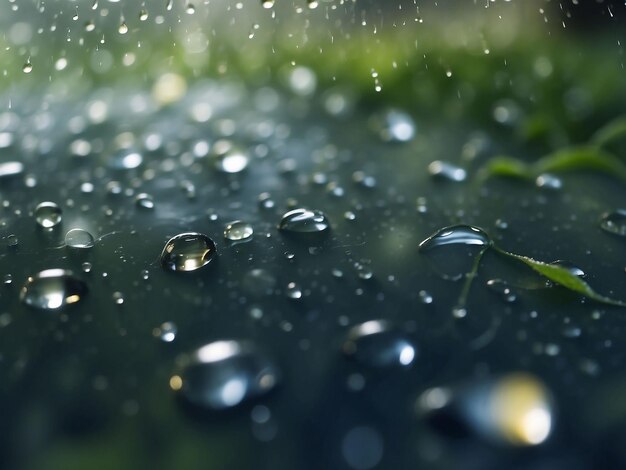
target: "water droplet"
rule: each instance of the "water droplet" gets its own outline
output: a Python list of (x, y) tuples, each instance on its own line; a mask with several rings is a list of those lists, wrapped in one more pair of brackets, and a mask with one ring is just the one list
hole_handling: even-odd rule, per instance
[(143, 160), (143, 156), (138, 152), (134, 150), (125, 148), (120, 150), (114, 154), (109, 157), (107, 164), (111, 169), (118, 170), (123, 170), (134, 169), (138, 167), (142, 164)]
[(6, 237), (7, 242), (7, 246), (13, 248), (17, 247), (19, 243), (19, 240), (17, 236), (13, 234), (11, 234)]
[(148, 11), (144, 9), (142, 9), (139, 14), (139, 17), (140, 21), (145, 21), (148, 19), (149, 15)]
[(303, 294), (301, 289), (299, 285), (294, 282), (290, 282), (287, 286), (285, 291), (285, 295), (289, 298), (295, 300), (301, 299)]
[(489, 380), (472, 383), (454, 390), (440, 387), (427, 390), (417, 400), (417, 410), (436, 431), (452, 437), (464, 437), (474, 434), (488, 441), (515, 446), (532, 446), (542, 444), (549, 436), (552, 429), (553, 414), (550, 393), (542, 382), (535, 377), (524, 373), (513, 373), (496, 380)]
[(52, 202), (41, 202), (35, 209), (34, 213), (36, 221), (38, 225), (44, 228), (51, 228), (57, 225), (61, 222), (62, 218), (62, 212), (60, 208), (56, 203)]
[(116, 305), (121, 305), (123, 304), (125, 299), (124, 298), (123, 293), (117, 291), (112, 294), (112, 296), (113, 300)]
[(572, 263), (568, 261), (562, 260), (558, 260), (550, 263), (550, 264), (567, 270), (571, 274), (578, 277), (584, 278), (586, 275), (584, 271), (580, 268)]
[(492, 242), (487, 233), (479, 228), (467, 225), (456, 225), (454, 226), (446, 227), (439, 230), (421, 242), (418, 248), (422, 251), (426, 251), (446, 245), (462, 245), (485, 246), (490, 246)]
[(12, 275), (10, 274), (6, 274), (3, 278), (3, 282), (5, 285), (9, 285), (12, 283), (13, 279)]
[(315, 233), (324, 232), (328, 230), (330, 226), (329, 222), (325, 215), (320, 211), (316, 210), (310, 210), (299, 208), (285, 213), (281, 220), (278, 228), (283, 231), (294, 233)]
[(83, 262), (81, 266), (83, 272), (87, 273), (91, 272), (92, 268), (92, 264), (89, 262)]
[[(626, 236), (626, 209), (619, 209), (609, 213), (604, 214), (601, 219), (600, 224), (601, 229), (609, 233), (620, 236)], [(2, 174), (1, 167), (0, 169), (0, 175)]]
[(10, 177), (20, 175), (24, 170), (24, 166), (21, 162), (13, 161), (6, 162), (0, 162), (0, 178), (6, 177)]
[(467, 177), (467, 173), (464, 169), (450, 163), (442, 161), (437, 160), (430, 163), (428, 167), (429, 174), (434, 177), (442, 179), (453, 182), (461, 182), (465, 181)]
[(20, 294), (20, 300), (27, 305), (42, 310), (56, 310), (71, 304), (79, 302), (86, 294), (88, 290), (86, 284), (81, 280), (77, 278), (69, 271), (61, 269), (48, 269), (40, 272), (34, 276), (29, 278), (22, 288)]
[(561, 179), (553, 175), (549, 174), (542, 174), (537, 177), (535, 181), (536, 186), (540, 188), (548, 189), (553, 190), (557, 190), (562, 188), (563, 184)]
[(419, 299), (421, 303), (425, 304), (429, 304), (433, 303), (433, 298), (431, 294), (424, 290), (420, 290), (418, 294)]
[(33, 67), (30, 61), (27, 61), (23, 66), (22, 70), (23, 70), (24, 73), (28, 74), (32, 72)]
[(200, 348), (184, 360), (185, 364), (180, 374), (170, 378), (170, 387), (177, 391), (185, 401), (195, 406), (212, 411), (225, 410), (262, 396), (274, 389), (279, 380), (280, 374), (275, 364), (251, 343), (244, 341), (227, 340), (210, 343)]
[[(415, 132), (415, 124), (410, 115), (402, 111), (396, 110), (389, 110), (382, 118), (382, 123), (376, 124), (379, 129), (379, 134), (384, 141), (401, 142), (407, 142), (413, 139)], [(377, 79), (377, 76), (372, 75)]]
[(225, 173), (234, 174), (239, 173), (246, 169), (249, 163), (249, 157), (247, 153), (235, 147), (230, 141), (220, 140), (213, 145), (212, 154), (215, 167), (218, 171)]
[(309, 9), (315, 9), (319, 6), (319, 2), (316, 0), (307, 0), (307, 4)]
[(124, 35), (128, 32), (129, 29), (127, 25), (123, 20), (122, 23), (119, 25), (118, 30), (119, 34)]
[(210, 263), (215, 257), (217, 250), (215, 243), (208, 236), (198, 233), (191, 232), (176, 235), (167, 242), (161, 254), (161, 264), (167, 270), (181, 272), (195, 271)]
[(452, 316), (457, 319), (461, 319), (466, 317), (468, 312), (466, 308), (461, 306), (457, 306), (452, 309)]
[(227, 240), (234, 241), (239, 241), (248, 240), (252, 237), (253, 233), (253, 229), (251, 225), (245, 222), (238, 220), (226, 224), (224, 231), (224, 236)]
[(139, 193), (135, 198), (135, 203), (137, 207), (144, 209), (153, 209), (155, 205), (152, 196), (146, 193)]
[(349, 331), (342, 348), (344, 354), (363, 365), (376, 368), (395, 367), (406, 367), (413, 363), (416, 355), (416, 348), (401, 332), (391, 328), (387, 322), (382, 320), (372, 320), (352, 327)]
[(158, 327), (154, 329), (152, 333), (154, 337), (158, 338), (162, 341), (168, 343), (172, 342), (175, 340), (177, 333), (177, 327), (175, 323), (168, 321), (163, 323)]
[(573, 325), (567, 325), (563, 327), (562, 332), (563, 336), (567, 338), (578, 338), (581, 336), (582, 332), (581, 328)]
[(69, 230), (65, 236), (65, 243), (68, 247), (78, 249), (83, 249), (90, 248), (94, 246), (94, 239), (92, 235), (87, 231), (79, 228)]
[(506, 302), (510, 303), (515, 302), (517, 298), (516, 294), (506, 282), (500, 279), (492, 279), (487, 281), (487, 286), (494, 292), (500, 295), (502, 299)]
[(268, 9), (269, 9), (273, 8), (275, 1), (276, 0), (262, 0), (262, 4), (263, 8)]

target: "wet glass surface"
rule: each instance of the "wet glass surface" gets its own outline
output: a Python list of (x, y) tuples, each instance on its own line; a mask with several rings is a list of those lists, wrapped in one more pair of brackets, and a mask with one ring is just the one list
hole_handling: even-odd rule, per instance
[[(497, 155), (512, 155), (530, 163), (554, 150), (587, 142), (596, 130), (623, 112), (623, 71), (607, 73), (608, 98), (570, 71), (580, 69), (548, 46), (539, 55), (501, 51), (502, 58), (533, 65), (519, 73), (492, 64), (476, 70), (493, 75), (493, 84), (483, 88), (462, 62), (446, 65), (444, 46), (436, 76), (412, 71), (424, 81), (376, 98), (395, 75), (369, 71), (366, 93), (358, 84), (329, 78), (321, 65), (281, 65), (269, 72), (194, 75), (194, 69), (147, 68), (153, 79), (107, 81), (119, 64), (98, 75), (97, 69), (130, 51), (127, 40), (158, 36), (158, 16), (174, 10), (180, 19), (206, 13), (206, 5), (176, 4), (117, 9), (119, 2), (77, 2), (68, 9), (55, 4), (34, 20), (64, 30), (96, 31), (114, 44), (110, 47), (86, 46), (94, 73), (79, 73), (70, 60), (82, 51), (65, 45), (70, 64), (17, 52), (20, 76), (40, 80), (29, 84), (13, 78), (0, 97), (0, 301), (0, 467), (10, 469), (116, 468), (241, 469), (384, 469), (621, 468), (626, 462), (620, 443), (626, 432), (624, 357), (625, 308), (587, 299), (490, 246), (563, 267), (608, 298), (626, 301), (626, 239), (622, 230), (626, 189), (618, 171), (570, 171), (513, 179), (483, 176), (481, 170)], [(19, 50), (30, 10), (3, 6), (15, 19), (8, 41)], [(42, 88), (50, 73), (37, 67), (89, 75), (91, 82), (52, 80), (51, 89)], [(207, 30), (183, 29), (189, 48), (200, 48)], [(237, 18), (239, 7), (224, 1), (223, 18)], [(319, 2), (313, 14), (333, 14), (332, 2)], [(247, 20), (244, 37), (267, 30)], [(608, 148), (624, 162), (624, 145), (614, 142)], [(362, 11), (379, 12), (375, 1)], [(613, 50), (608, 62), (624, 60)], [(273, 5), (255, 5), (271, 14)], [(56, 22), (50, 12), (63, 11)]]

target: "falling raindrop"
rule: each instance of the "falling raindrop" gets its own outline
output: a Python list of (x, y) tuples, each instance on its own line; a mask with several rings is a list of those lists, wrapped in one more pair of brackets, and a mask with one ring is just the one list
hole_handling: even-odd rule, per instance
[(376, 368), (399, 367), (406, 367), (413, 363), (416, 356), (416, 347), (400, 331), (393, 329), (385, 320), (371, 320), (353, 327), (349, 330), (347, 338), (342, 347), (343, 353), (362, 365)]
[(215, 257), (217, 250), (215, 243), (208, 236), (198, 233), (190, 232), (176, 235), (167, 242), (162, 252), (160, 257), (163, 268), (170, 271), (183, 272), (187, 272), (194, 271), (203, 267), (211, 262)]
[(61, 222), (62, 218), (62, 212), (60, 208), (56, 203), (52, 202), (41, 202), (35, 209), (34, 213), (37, 224), (41, 227), (46, 228), (51, 228), (57, 225)]
[(23, 66), (22, 69), (23, 72), (27, 74), (31, 73), (33, 69), (33, 67), (29, 59)]
[(180, 360), (184, 364), (180, 373), (170, 378), (170, 387), (178, 393), (187, 403), (209, 411), (218, 411), (228, 409), (262, 396), (273, 390), (279, 381), (280, 375), (277, 366), (251, 343), (246, 341), (224, 340), (207, 344)]
[(27, 305), (42, 310), (56, 310), (71, 304), (79, 302), (86, 294), (88, 290), (86, 284), (81, 280), (75, 277), (71, 271), (60, 269), (51, 269), (42, 271), (35, 275), (29, 278), (22, 288), (20, 294), (21, 301)]

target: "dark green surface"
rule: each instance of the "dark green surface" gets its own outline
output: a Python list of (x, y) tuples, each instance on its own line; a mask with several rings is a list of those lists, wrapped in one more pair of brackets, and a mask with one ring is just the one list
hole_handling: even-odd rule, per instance
[[(484, 228), (502, 249), (546, 262), (564, 259), (585, 270), (587, 283), (604, 296), (626, 301), (626, 239), (600, 230), (601, 214), (624, 207), (624, 182), (610, 174), (585, 170), (560, 173), (562, 190), (537, 189), (534, 182), (495, 177), (483, 180), (479, 171), (497, 155), (510, 155), (532, 165), (542, 155), (587, 142), (598, 129), (623, 113), (626, 94), (623, 68), (612, 34), (594, 44), (533, 32), (485, 56), (480, 47), (455, 47), (424, 35), (424, 49), (397, 49), (395, 41), (419, 34), (408, 28), (372, 43), (375, 52), (361, 53), (360, 45), (373, 37), (344, 41), (336, 54), (314, 55), (315, 46), (297, 54), (298, 64), (312, 65), (320, 83), (315, 96), (296, 97), (282, 81), (289, 47), (268, 59), (268, 67), (235, 67), (242, 55), (234, 55), (227, 76), (216, 78), (211, 65), (197, 70), (155, 57), (113, 79), (119, 67), (100, 77), (70, 65), (67, 80), (57, 77), (44, 89), (53, 61), (44, 61), (45, 40), (31, 74), (21, 73), (21, 56), (15, 53), (2, 100), (19, 119), (11, 129), (14, 144), (0, 150), (0, 162), (18, 160), (25, 164), (24, 174), (0, 180), (0, 276), (12, 275), (12, 283), (0, 286), (0, 314), (8, 324), (0, 328), (0, 466), (9, 469), (265, 469), (350, 468), (342, 456), (341, 441), (355, 425), (376, 428), (385, 445), (379, 468), (487, 469), (514, 468), (621, 468), (626, 459), (619, 443), (626, 430), (624, 359), (625, 310), (592, 301), (560, 287), (545, 288), (545, 280), (521, 263), (486, 251), (468, 297), (466, 318), (456, 319), (450, 314), (463, 288), (462, 281), (445, 281), (439, 274), (475, 252), (456, 247), (431, 258), (419, 253), (418, 243), (439, 228), (461, 222)], [(530, 371), (547, 384), (555, 400), (554, 433), (545, 445), (528, 450), (493, 445), (475, 436), (460, 441), (436, 434), (414, 411), (415, 400), (427, 387), (483, 382), (504, 372)], [(229, 338), (252, 340), (278, 363), (284, 378), (270, 396), (218, 415), (183, 405), (168, 386), (178, 356), (211, 341)], [(418, 357), (408, 369), (371, 370), (342, 356), (341, 347), (349, 327), (371, 319), (386, 319), (418, 346)], [(91, 289), (83, 301), (57, 314), (30, 309), (19, 302), (19, 289), (29, 276), (48, 268), (72, 268)], [(222, 118), (235, 121), (234, 142), (250, 152), (264, 144), (268, 156), (253, 157), (245, 173), (227, 176), (216, 171), (209, 158), (187, 158), (197, 139), (217, 140)], [(195, 273), (173, 273), (162, 269), (158, 256), (169, 237), (188, 230), (207, 234), (218, 243), (218, 259)], [(292, 197), (301, 206), (322, 210), (331, 222), (330, 235), (322, 239), (288, 237), (276, 228)], [(382, 142), (375, 124), (389, 107), (399, 107), (414, 118), (417, 136), (409, 143)], [(158, 107), (149, 98), (153, 79), (170, 68), (188, 79), (188, 94), (174, 105)], [(115, 135), (131, 131), (145, 160), (137, 170), (116, 170), (108, 166)], [(72, 135), (67, 125), (97, 98), (108, 104), (109, 118)], [(63, 208), (63, 224), (50, 231), (38, 229), (32, 213), (37, 203), (52, 199)], [(468, 180), (458, 183), (432, 178), (426, 169), (431, 160), (449, 161), (467, 168)], [(76, 254), (63, 245), (64, 232), (79, 225), (98, 239), (94, 248)], [(264, 443), (249, 414), (257, 402), (269, 407), (276, 437)], [(238, 218), (253, 224), (253, 240), (231, 245), (222, 238), (224, 225)], [(329, 88), (352, 99), (353, 108), (343, 116), (330, 116), (322, 107)], [(84, 157), (71, 156), (68, 147), (74, 139), (102, 140), (102, 149)], [(518, 301), (509, 304), (485, 285), (494, 277), (512, 284)], [(255, 99), (264, 85), (276, 89), (279, 101), (273, 112), (260, 110)], [(173, 343), (160, 342), (151, 332), (164, 321), (175, 321), (179, 331)], [(200, 100), (213, 104), (213, 117), (206, 123), (193, 122), (188, 110)], [(270, 293), (258, 290), (248, 273), (260, 267), (276, 282)], [(493, 111), (502, 101), (518, 116), (504, 125), (493, 121)], [(145, 135), (161, 133), (164, 147), (152, 152), (142, 148)], [(532, 70), (538, 56), (550, 59), (553, 73), (543, 78)], [(345, 191), (339, 198), (313, 179), (317, 171)], [(142, 191), (154, 196), (155, 209), (142, 211), (133, 200)], [(352, 181), (355, 170), (376, 177), (376, 186), (368, 189)], [(351, 392), (346, 383), (354, 372), (364, 375), (365, 389)], [(284, 295), (289, 282), (297, 282), (305, 293), (300, 300)], [(150, 103), (146, 112), (131, 113), (130, 104), (137, 95)], [(374, 93), (370, 68), (379, 68), (384, 91)], [(257, 200), (262, 192), (269, 192), (276, 208), (264, 210)], [(111, 195), (105, 188), (110, 181), (118, 181), (129, 194)], [(606, 147), (624, 164), (623, 140)], [(197, 196), (190, 200), (179, 186), (185, 180), (193, 182)], [(275, 127), (269, 136), (253, 131), (261, 121)], [(361, 279), (356, 262), (374, 272), (371, 279)], [(389, 54), (409, 64), (393, 72)], [(432, 305), (419, 302), (420, 289), (434, 296)], [(112, 43), (114, 57), (122, 56), (125, 43)], [(81, 64), (84, 49), (67, 47)], [(87, 195), (79, 187), (88, 180), (95, 190)], [(178, 55), (153, 43), (160, 56)], [(261, 320), (250, 316), (252, 306), (263, 310)], [(17, 247), (7, 247), (9, 234), (19, 238)], [(124, 304), (115, 304), (113, 292), (122, 292)], [(89, 274), (80, 269), (85, 260), (93, 264)], [(35, 186), (25, 184), (25, 175), (35, 176)], [(580, 336), (570, 337), (571, 327), (580, 328)], [(355, 221), (344, 218), (345, 211), (355, 212)]]

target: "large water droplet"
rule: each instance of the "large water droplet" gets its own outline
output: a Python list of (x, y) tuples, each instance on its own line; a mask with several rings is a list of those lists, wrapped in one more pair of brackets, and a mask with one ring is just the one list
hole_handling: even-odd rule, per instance
[(84, 249), (93, 247), (94, 243), (94, 239), (92, 235), (87, 231), (79, 228), (75, 228), (67, 232), (65, 239), (65, 243), (68, 247), (73, 248), (80, 249)]
[(454, 390), (440, 387), (429, 389), (420, 396), (417, 403), (417, 410), (425, 416), (430, 425), (436, 430), (451, 437), (463, 437), (473, 434), (479, 436), (488, 441), (516, 446), (534, 446), (542, 443), (551, 435), (553, 415), (550, 395), (544, 384), (533, 376), (523, 373), (513, 373), (496, 380), (491, 380), (474, 383)]
[(609, 233), (620, 236), (626, 236), (626, 209), (619, 209), (609, 213), (604, 214), (601, 219), (600, 224), (601, 229)]
[(479, 228), (467, 225), (457, 225), (446, 227), (439, 230), (421, 242), (418, 248), (422, 251), (427, 251), (434, 248), (446, 245), (463, 245), (488, 246), (492, 244), (492, 241), (486, 232)]
[(13, 176), (20, 175), (24, 170), (24, 166), (21, 162), (13, 161), (4, 162), (0, 163), (0, 178)]
[(41, 227), (46, 228), (50, 228), (55, 226), (61, 222), (62, 218), (62, 212), (60, 208), (56, 203), (52, 202), (41, 202), (35, 209), (34, 213), (36, 221)]
[(278, 228), (282, 231), (296, 233), (309, 233), (324, 232), (328, 230), (330, 226), (329, 222), (325, 215), (320, 211), (316, 210), (311, 210), (300, 208), (285, 213), (281, 220)]
[(179, 234), (171, 238), (166, 244), (161, 254), (161, 263), (164, 268), (171, 271), (187, 272), (199, 269), (211, 262), (215, 257), (217, 250), (215, 243), (207, 236), (199, 233), (190, 232)]
[(389, 367), (404, 367), (413, 363), (416, 355), (416, 349), (406, 337), (400, 332), (391, 328), (387, 322), (380, 320), (373, 320), (355, 326), (349, 330), (347, 338), (343, 345), (342, 349), (345, 354), (363, 365), (376, 368)]
[(227, 340), (210, 343), (200, 348), (184, 360), (185, 364), (181, 373), (172, 377), (170, 381), (170, 386), (179, 393), (182, 398), (191, 404), (209, 410), (216, 411), (228, 409), (250, 400), (264, 395), (272, 390), (276, 385), (279, 379), (279, 371), (273, 362), (259, 351), (252, 343), (244, 341)]
[(40, 272), (34, 276), (29, 278), (22, 288), (20, 294), (20, 298), (26, 305), (43, 310), (56, 310), (71, 304), (79, 302), (87, 293), (87, 285), (81, 280), (73, 276), (71, 271), (60, 269), (48, 269)]
[(245, 222), (237, 220), (227, 224), (224, 230), (224, 236), (227, 240), (234, 241), (240, 241), (247, 240), (251, 238), (253, 234), (253, 229), (251, 225)]

